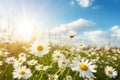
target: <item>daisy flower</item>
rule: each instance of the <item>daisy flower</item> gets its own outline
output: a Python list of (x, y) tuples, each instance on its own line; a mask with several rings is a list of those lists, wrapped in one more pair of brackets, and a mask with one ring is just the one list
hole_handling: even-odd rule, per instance
[(111, 50), (110, 49), (110, 47), (108, 46), (104, 46), (104, 49), (107, 51)]
[(0, 66), (1, 66), (5, 63), (3, 61), (0, 61)]
[(49, 74), (48, 77), (49, 77), (48, 80), (58, 80), (58, 75)]
[(81, 52), (82, 50), (78, 47), (80, 46), (73, 46), (75, 47), (71, 47), (70, 52), (71, 50), (71, 53), (75, 54)]
[(44, 70), (48, 69), (49, 67), (50, 66), (45, 66), (41, 64), (39, 64), (35, 66), (35, 68), (37, 71)]
[(93, 78), (86, 78), (83, 80), (96, 80)]
[(30, 52), (36, 56), (42, 57), (44, 55), (48, 53), (50, 49), (48, 41), (39, 41), (38, 40), (34, 41), (31, 45), (30, 50)]
[(20, 78), (27, 79), (32, 76), (31, 70), (27, 68), (25, 67), (27, 66), (24, 66), (16, 68), (15, 69), (13, 72), (13, 78), (22, 79)]
[(72, 80), (72, 77), (70, 75), (65, 77), (67, 78), (64, 80)]
[(19, 58), (14, 60), (14, 65), (13, 63), (14, 68), (16, 68), (20, 66), (22, 64), (24, 64), (22, 63), (26, 61), (26, 58), (25, 57), (21, 57)]
[(60, 50), (55, 50), (52, 55), (54, 61), (59, 61), (60, 59), (64, 59), (65, 57), (61, 52)]
[(10, 53), (6, 51), (2, 50), (4, 51), (0, 50), (0, 56), (7, 57)]
[(9, 64), (13, 64), (15, 59), (15, 57), (9, 57), (7, 58), (6, 58), (5, 62)]
[(0, 50), (0, 56), (4, 56), (4, 54), (2, 50)]
[(22, 53), (19, 54), (18, 57), (27, 57), (27, 55), (26, 54), (22, 52)]
[(58, 62), (58, 66), (64, 68), (69, 66), (70, 62), (69, 60), (65, 59), (60, 59)]
[(36, 65), (38, 61), (33, 59), (29, 61), (27, 61), (28, 66), (29, 65)]
[(24, 57), (19, 57), (19, 58), (15, 60), (18, 64), (21, 64), (26, 61), (26, 58)]
[(85, 48), (85, 44), (81, 43), (79, 43), (79, 48)]
[(117, 75), (117, 71), (111, 66), (106, 66), (105, 69), (105, 74), (111, 78), (115, 78)]
[(96, 69), (96, 65), (93, 65), (92, 62), (87, 61), (89, 60), (82, 59), (81, 61), (77, 60), (74, 60), (71, 65), (71, 69), (74, 71), (80, 72), (79, 76), (85, 78), (94, 78), (96, 77), (92, 74), (96, 72), (95, 67)]
[(70, 51), (73, 53), (77, 52), (76, 51), (76, 47), (74, 46), (70, 48)]

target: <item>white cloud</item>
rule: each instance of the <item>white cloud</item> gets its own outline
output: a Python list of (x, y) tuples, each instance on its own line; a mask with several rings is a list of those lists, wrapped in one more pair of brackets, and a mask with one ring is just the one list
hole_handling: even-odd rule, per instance
[(76, 0), (79, 4), (81, 7), (85, 7), (86, 8), (90, 6), (91, 6), (94, 1), (95, 0)]
[(120, 38), (120, 26), (116, 25), (114, 26), (110, 29), (113, 33), (112, 36), (113, 37)]
[(104, 45), (109, 43), (110, 35), (106, 32), (99, 30), (95, 30), (97, 31), (84, 32), (84, 34), (88, 40), (89, 39), (93, 44), (100, 45)]
[(114, 45), (119, 45), (120, 47), (120, 26), (116, 25), (115, 25), (110, 29), (112, 33), (111, 38), (112, 36), (112, 43), (114, 43)]
[(61, 24), (61, 25), (57, 27), (52, 30), (52, 33), (57, 33), (66, 32), (68, 30), (74, 30), (78, 32), (78, 31), (82, 31), (83, 33), (83, 31), (92, 29), (92, 28), (97, 24), (92, 21), (81, 18), (77, 20), (69, 23), (67, 24)]
[(114, 25), (114, 26), (107, 30), (107, 33), (106, 31), (98, 30), (94, 31), (84, 32), (84, 34), (86, 38), (86, 40), (90, 41), (89, 44), (93, 45), (97, 45), (101, 46), (105, 45), (116, 46), (120, 47), (120, 26), (116, 25)]
[[(64, 38), (64, 43), (66, 39), (67, 34), (66, 36), (67, 29), (68, 31), (72, 30), (77, 32), (77, 35), (74, 41), (76, 43), (80, 42), (93, 46), (106, 46), (104, 45), (116, 46), (120, 47), (120, 26), (116, 25), (112, 26), (110, 29), (106, 30), (94, 30), (96, 23), (92, 21), (81, 18), (79, 19), (74, 21), (67, 24), (62, 24), (59, 26), (53, 29), (52, 32), (56, 35), (53, 35), (53, 40), (54, 39), (56, 39), (56, 40)], [(54, 38), (54, 36), (56, 36), (56, 38)], [(67, 40), (66, 42), (68, 42)]]
[(120, 26), (116, 25), (114, 25), (110, 30), (115, 33), (118, 34), (120, 34)]

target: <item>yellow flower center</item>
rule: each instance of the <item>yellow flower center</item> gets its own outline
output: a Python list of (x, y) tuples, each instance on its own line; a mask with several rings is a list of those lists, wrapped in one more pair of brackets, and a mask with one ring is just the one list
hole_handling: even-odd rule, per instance
[(108, 73), (111, 74), (114, 72), (112, 70), (108, 70)]
[(39, 45), (37, 48), (38, 51), (42, 51), (44, 49), (42, 45)]
[(81, 46), (83, 46), (82, 42), (80, 45)]
[(51, 75), (50, 78), (50, 80), (55, 80), (55, 76), (53, 75)]
[(36, 62), (32, 61), (31, 64), (34, 64)]
[(55, 56), (58, 58), (60, 58), (60, 55)]
[(18, 62), (19, 63), (20, 63), (24, 60), (19, 59)]
[(66, 64), (65, 60), (64, 62), (63, 60), (62, 64)]
[(42, 69), (45, 67), (42, 65), (40, 65), (39, 68)]
[(85, 64), (81, 64), (79, 65), (80, 69), (81, 69), (85, 71), (89, 70), (88, 69), (88, 66)]
[(13, 62), (13, 59), (10, 59), (9, 62)]
[(19, 73), (20, 75), (24, 75), (25, 73), (25, 71), (24, 70), (20, 70)]

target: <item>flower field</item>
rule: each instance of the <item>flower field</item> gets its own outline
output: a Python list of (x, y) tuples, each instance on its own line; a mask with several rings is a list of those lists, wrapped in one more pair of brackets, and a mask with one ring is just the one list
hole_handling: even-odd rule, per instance
[(120, 80), (120, 15), (120, 0), (0, 0), (0, 80)]
[(24, 43), (1, 44), (0, 45), (0, 80), (46, 80), (120, 80), (120, 67), (119, 69), (120, 63), (120, 48), (108, 47), (109, 46), (99, 47), (93, 47), (85, 46), (84, 44), (80, 44), (68, 46), (67, 45), (59, 46), (59, 44), (55, 45), (52, 44), (55, 44), (47, 41), (36, 40), (32, 42), (24, 44)]

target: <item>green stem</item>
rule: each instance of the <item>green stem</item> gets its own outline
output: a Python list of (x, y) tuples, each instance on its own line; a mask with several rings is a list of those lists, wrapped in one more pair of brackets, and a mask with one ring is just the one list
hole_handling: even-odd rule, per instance
[(44, 73), (45, 72), (41, 73), (41, 75), (39, 79), (39, 80), (43, 80), (42, 79)]
[(1, 73), (0, 79), (1, 79), (3, 75), (4, 75), (7, 70), (9, 66), (7, 63), (7, 66), (2, 74)]
[(68, 69), (66, 74), (68, 75), (70, 71), (70, 69)]
[(57, 75), (60, 71), (60, 67), (57, 72), (54, 74)]
[(59, 76), (66, 70), (64, 69), (60, 72)]

